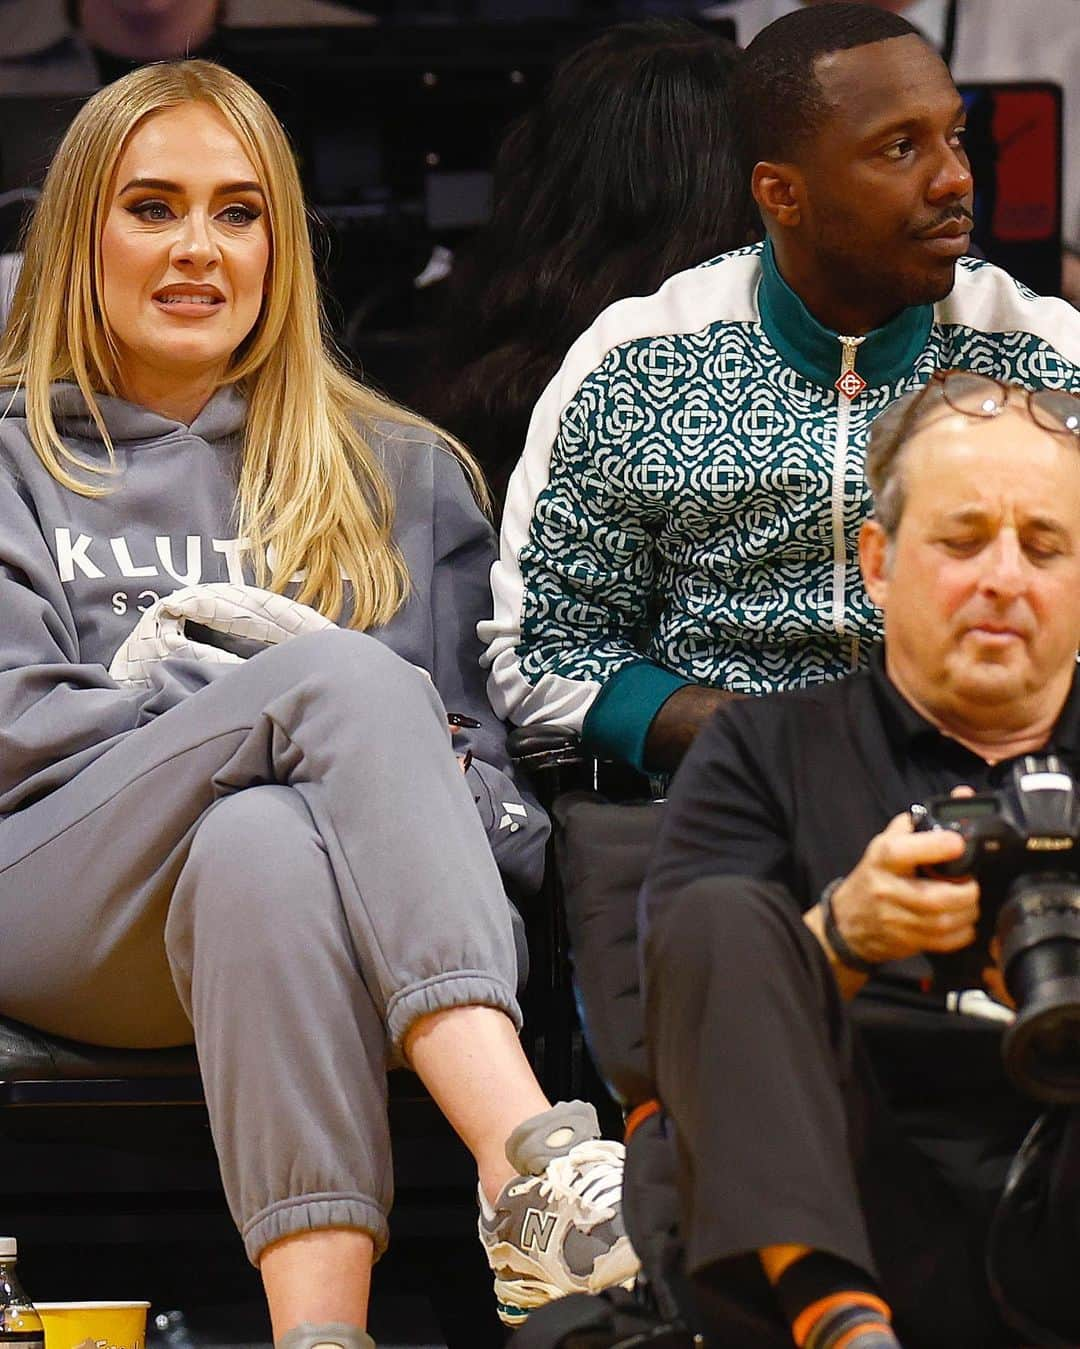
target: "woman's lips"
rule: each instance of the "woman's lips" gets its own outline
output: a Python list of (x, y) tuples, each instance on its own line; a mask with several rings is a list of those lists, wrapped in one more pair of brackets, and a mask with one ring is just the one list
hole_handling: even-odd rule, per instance
[(220, 310), (224, 305), (224, 299), (220, 296), (185, 294), (174, 294), (153, 296), (153, 302), (158, 309), (176, 316), (193, 317), (206, 317)]

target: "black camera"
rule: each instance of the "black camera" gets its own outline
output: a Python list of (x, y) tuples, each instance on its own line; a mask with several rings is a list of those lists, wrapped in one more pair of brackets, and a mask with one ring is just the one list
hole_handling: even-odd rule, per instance
[(959, 833), (965, 841), (964, 853), (954, 861), (926, 869), (926, 874), (949, 878), (973, 876), (980, 886), (980, 914), (975, 945), (955, 956), (931, 957), (938, 984), (950, 988), (977, 983), (982, 967), (988, 964), (991, 937), (1000, 939), (1000, 965), (1008, 991), (1016, 1004), (1016, 1018), (1004, 1035), (1003, 1055), (1006, 1071), (1015, 1084), (1029, 1095), (1052, 1102), (1080, 1102), (1080, 804), (1077, 781), (1055, 755), (1028, 755), (998, 766), (998, 789), (966, 797), (937, 797), (910, 809), (916, 830), (947, 828)]

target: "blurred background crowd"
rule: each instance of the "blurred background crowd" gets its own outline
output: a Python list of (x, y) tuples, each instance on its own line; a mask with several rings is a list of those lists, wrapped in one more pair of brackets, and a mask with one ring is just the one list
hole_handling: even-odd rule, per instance
[[(242, 74), (266, 97), (285, 124), (301, 162), (334, 337), (370, 380), (458, 433), (475, 449), (499, 489), (522, 445), (529, 410), (571, 342), (604, 306), (623, 295), (648, 293), (671, 273), (758, 236), (757, 220), (734, 167), (725, 98), (733, 51), (778, 16), (818, 0), (733, 0), (704, 6), (688, 0), (159, 0), (0, 0), (0, 315), (17, 261), (18, 238), (54, 144), (87, 94), (143, 62), (189, 55), (209, 56)], [(1014, 0), (865, 0), (904, 14), (944, 52), (969, 104), (969, 147), (977, 184), (976, 245), (1034, 290), (1080, 301), (1080, 0), (1041, 0), (1038, 24), (1025, 20)]]

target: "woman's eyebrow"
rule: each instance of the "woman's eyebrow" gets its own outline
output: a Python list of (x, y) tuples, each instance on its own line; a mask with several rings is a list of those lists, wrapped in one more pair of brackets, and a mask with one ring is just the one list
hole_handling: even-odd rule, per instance
[(252, 192), (263, 196), (263, 190), (257, 181), (238, 181), (221, 185), (216, 188), (214, 195), (227, 195), (242, 192)]
[(146, 188), (174, 193), (181, 191), (179, 184), (167, 180), (145, 177), (138, 177), (132, 179), (118, 190), (122, 193), (135, 188)]
[[(176, 194), (182, 193), (183, 189), (179, 183), (168, 180), (144, 177), (138, 177), (131, 180), (118, 190), (122, 193), (134, 189), (149, 189)], [(223, 184), (215, 188), (213, 195), (217, 196), (240, 192), (253, 192), (263, 195), (261, 185), (255, 181), (239, 181), (231, 183)]]

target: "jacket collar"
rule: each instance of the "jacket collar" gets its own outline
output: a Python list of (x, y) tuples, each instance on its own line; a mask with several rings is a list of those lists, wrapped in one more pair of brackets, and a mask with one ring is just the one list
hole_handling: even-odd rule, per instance
[[(762, 275), (758, 295), (759, 310), (766, 335), (786, 361), (801, 374), (815, 383), (832, 387), (840, 374), (843, 351), (841, 336), (819, 323), (779, 272), (770, 240), (766, 240), (762, 253)], [(868, 333), (858, 345), (855, 368), (869, 386), (877, 386), (895, 383), (909, 375), (930, 333), (933, 317), (932, 305), (908, 307), (883, 326)]]

